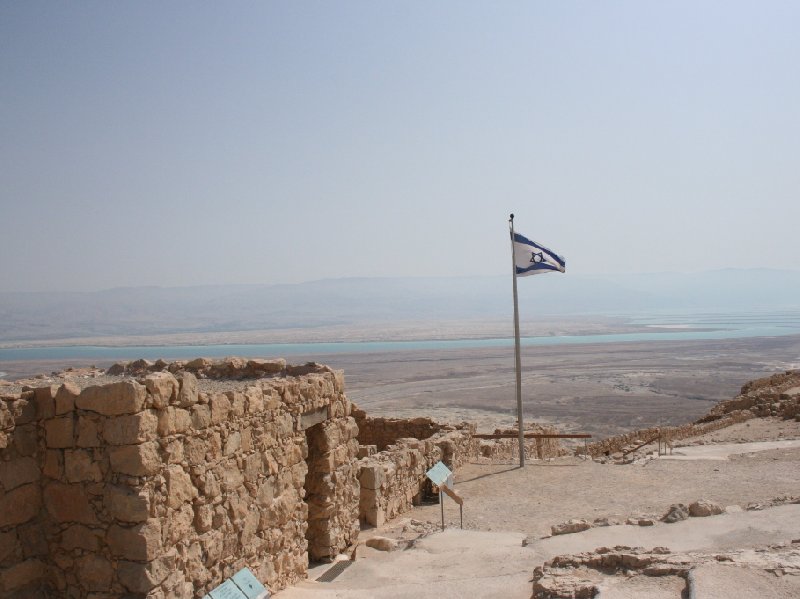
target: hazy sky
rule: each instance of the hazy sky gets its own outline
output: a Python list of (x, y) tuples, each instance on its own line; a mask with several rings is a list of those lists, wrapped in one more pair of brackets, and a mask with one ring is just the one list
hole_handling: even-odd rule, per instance
[(799, 2), (394, 2), (43, 2), (0, 0), (0, 290), (93, 289), (123, 285), (293, 282), (327, 277), (511, 273), (506, 216), (515, 211), (517, 230), (566, 256), (568, 273), (691, 271), (728, 267), (798, 268), (800, 261), (800, 8)]

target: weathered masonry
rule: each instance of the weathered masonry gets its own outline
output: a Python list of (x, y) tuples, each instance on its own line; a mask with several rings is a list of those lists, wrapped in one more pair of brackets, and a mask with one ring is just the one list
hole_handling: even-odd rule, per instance
[(361, 523), (376, 525), (410, 508), (424, 490), (424, 471), (440, 458), (455, 468), (468, 458), (492, 453), (471, 436), (474, 429), (468, 425), (448, 427), (423, 419), (407, 421), (368, 418), (345, 398), (343, 373), (315, 364), (299, 367), (287, 366), (283, 360), (244, 360), (236, 358), (215, 363), (205, 360), (171, 364), (138, 362), (108, 372), (121, 374), (106, 384), (82, 387), (73, 382), (21, 391), (0, 400), (0, 598), (68, 597), (77, 599), (199, 597), (243, 567), (249, 567), (273, 592), (306, 577), (309, 561), (334, 557), (356, 542)]
[[(306, 576), (308, 560), (335, 555), (356, 540), (358, 532), (357, 430), (343, 388), (343, 375), (320, 366), (298, 376), (263, 378), (238, 390), (198, 393), (198, 381), (191, 372), (156, 372), (142, 378), (80, 389), (70, 383), (24, 392), (20, 398), (1, 403), (3, 437), (0, 467), (0, 596), (29, 598), (46, 592), (65, 597), (196, 597), (246, 565), (275, 590)], [(280, 374), (285, 364), (271, 363)]]

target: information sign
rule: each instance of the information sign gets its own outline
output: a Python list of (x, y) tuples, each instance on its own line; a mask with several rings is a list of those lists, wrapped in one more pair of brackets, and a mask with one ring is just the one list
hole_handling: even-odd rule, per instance
[(437, 486), (452, 486), (452, 473), (445, 464), (440, 461), (435, 464), (425, 475)]
[(270, 593), (248, 568), (244, 568), (239, 571), (231, 578), (227, 580), (204, 596), (203, 599), (269, 599)]

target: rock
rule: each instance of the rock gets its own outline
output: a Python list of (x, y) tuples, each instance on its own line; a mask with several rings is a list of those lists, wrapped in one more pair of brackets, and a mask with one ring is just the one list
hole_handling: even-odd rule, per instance
[(667, 523), (673, 523), (684, 520), (689, 519), (689, 512), (687, 507), (683, 504), (673, 504), (669, 509), (665, 515), (660, 520)]
[(652, 518), (644, 517), (631, 517), (626, 520), (626, 524), (630, 525), (647, 526), (652, 526), (656, 523)]
[(398, 548), (398, 544), (396, 540), (390, 538), (384, 537), (374, 537), (367, 540), (365, 544), (369, 547), (373, 548), (380, 551), (387, 551), (387, 552), (396, 550)]
[(705, 517), (713, 515), (717, 515), (723, 513), (723, 508), (717, 504), (704, 499), (699, 500), (689, 505), (689, 514), (693, 517)]
[(552, 535), (559, 535), (575, 533), (587, 530), (593, 526), (585, 519), (572, 519), (561, 524), (553, 525), (551, 528)]
[(145, 376), (145, 386), (152, 397), (153, 406), (158, 409), (163, 409), (172, 401), (177, 397), (179, 385), (178, 381), (175, 376), (168, 372), (157, 372)]
[(106, 374), (110, 376), (118, 376), (124, 374), (126, 371), (127, 366), (127, 362), (119, 362), (114, 364), (106, 370)]
[(123, 381), (100, 386), (86, 387), (75, 402), (79, 409), (94, 411), (106, 416), (115, 416), (140, 412), (144, 404), (147, 391), (145, 387), (134, 381)]

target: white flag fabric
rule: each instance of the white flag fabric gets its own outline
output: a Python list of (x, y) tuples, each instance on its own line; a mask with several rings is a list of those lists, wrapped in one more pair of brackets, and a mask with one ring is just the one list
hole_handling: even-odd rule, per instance
[(516, 276), (526, 276), (545, 273), (555, 271), (565, 273), (565, 262), (564, 258), (556, 254), (547, 248), (526, 238), (518, 233), (514, 233), (513, 241), (516, 272)]

